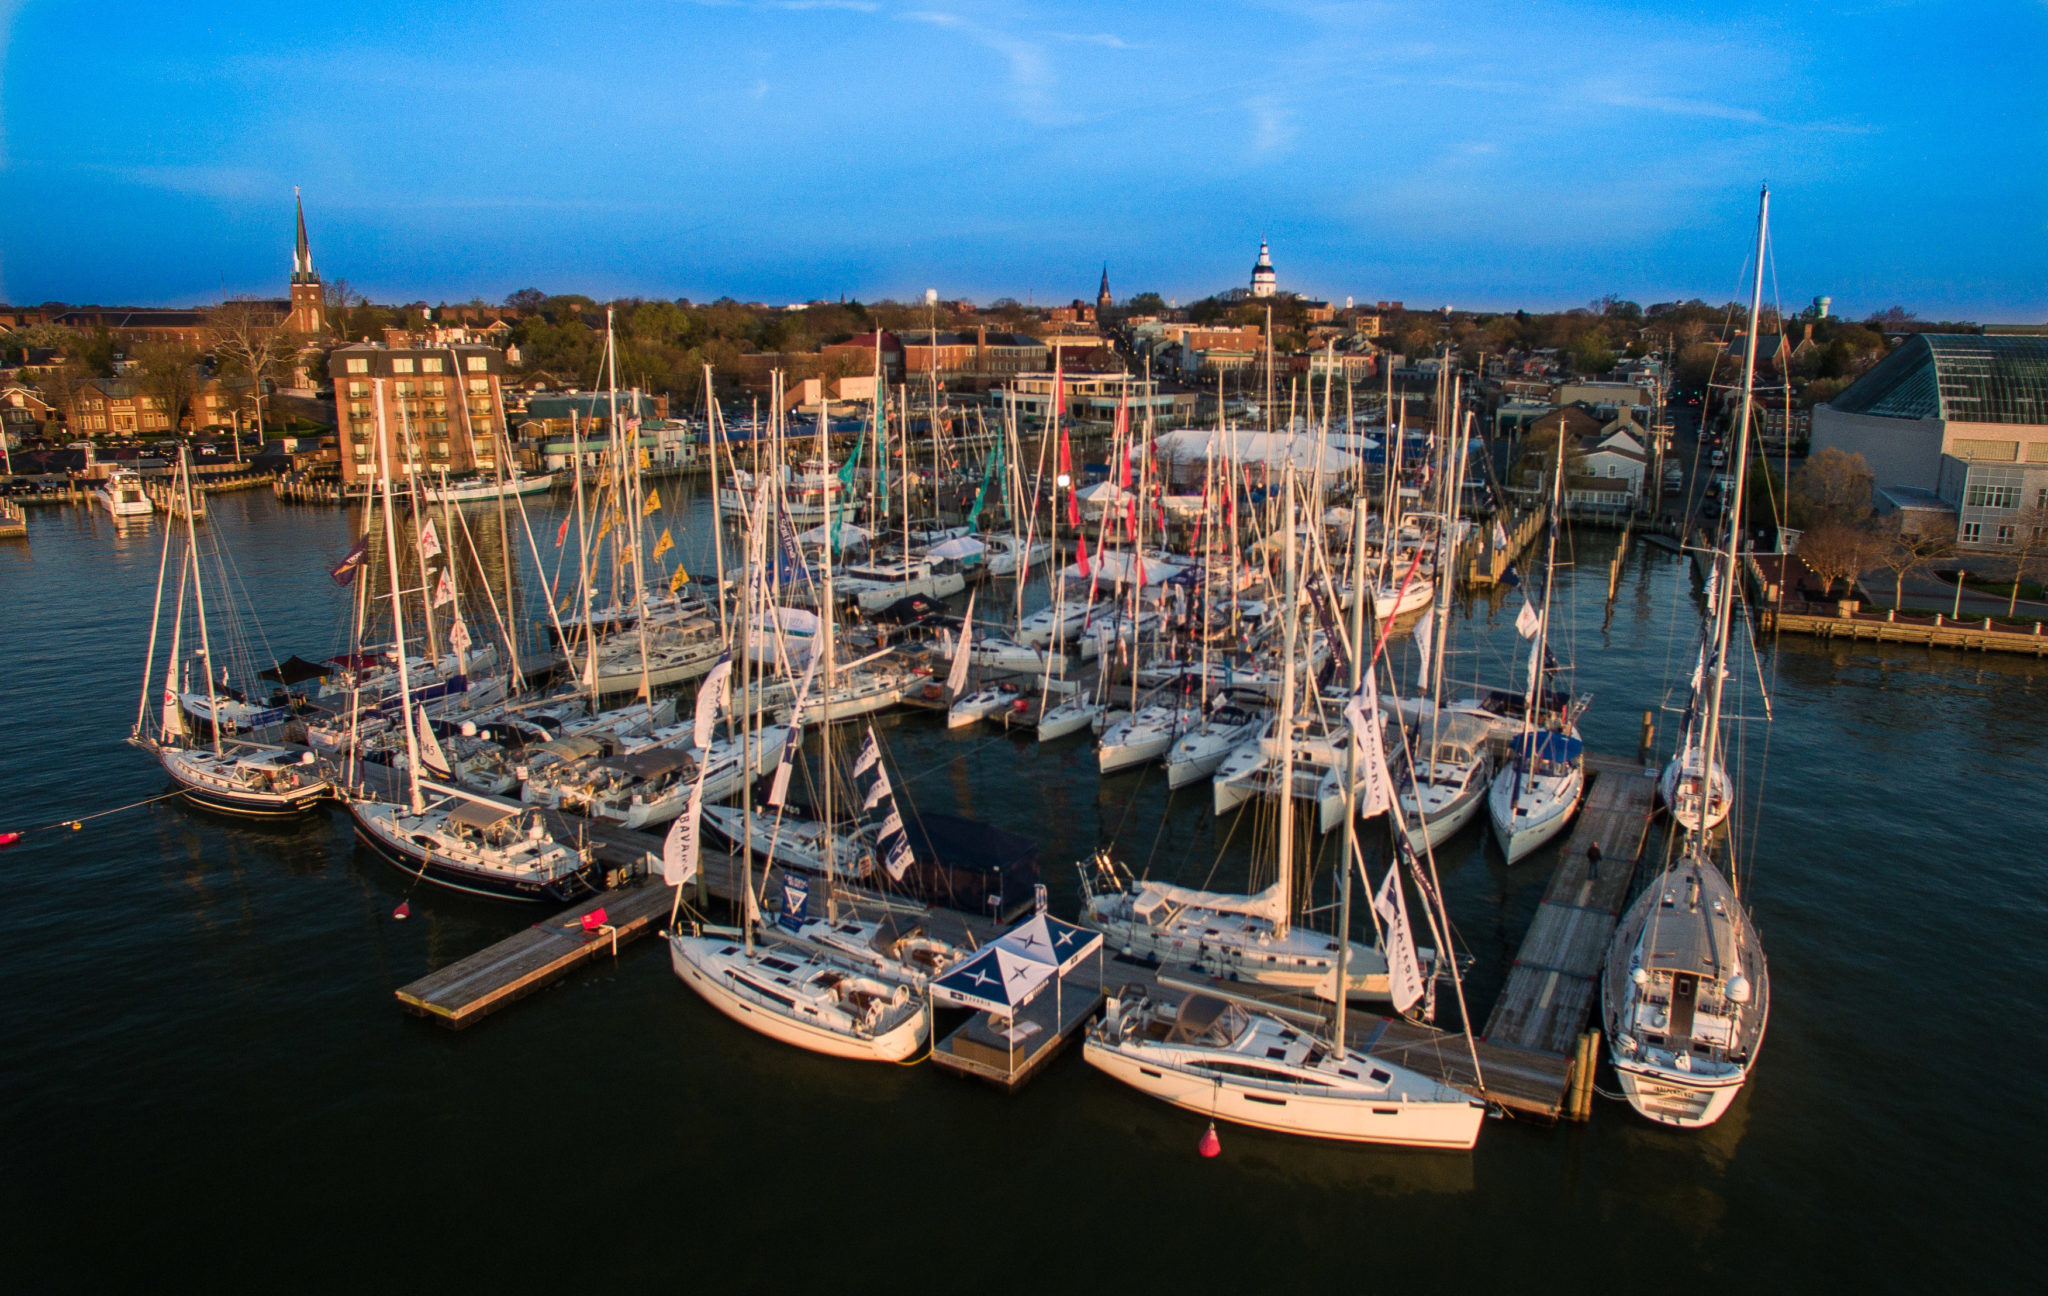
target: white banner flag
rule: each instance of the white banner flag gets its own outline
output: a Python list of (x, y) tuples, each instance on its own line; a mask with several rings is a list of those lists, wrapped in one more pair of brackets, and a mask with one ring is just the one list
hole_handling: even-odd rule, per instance
[(1424, 987), (1402, 888), (1399, 884), (1399, 866), (1391, 865), (1373, 904), (1384, 925), (1385, 953), (1388, 966), (1391, 1002), (1398, 1013), (1404, 1013), (1423, 997)]
[(907, 836), (898, 835), (889, 847), (885, 860), (885, 868), (891, 879), (901, 883), (914, 859), (907, 842)]
[(959, 639), (956, 645), (947, 683), (948, 690), (957, 698), (963, 691), (967, 682), (969, 669), (969, 660), (972, 644), (972, 618), (975, 596), (970, 594), (970, 600), (965, 614)]
[(867, 735), (852, 767), (852, 775), (859, 777), (877, 765), (880, 759), (878, 740), (870, 724)]
[(437, 607), (453, 603), (455, 598), (454, 588), (448, 570), (444, 568), (439, 574), (436, 584), (433, 597), (433, 606)]
[(706, 676), (700, 688), (696, 704), (693, 738), (695, 745), (701, 751), (709, 748), (718, 714), (726, 705), (733, 664), (728, 654), (722, 657)]
[(710, 762), (706, 759), (698, 761), (698, 774), (683, 814), (674, 821), (665, 839), (662, 860), (664, 882), (671, 886), (681, 886), (694, 878), (698, 870), (700, 847), (700, 821), (704, 783)]
[(421, 765), (429, 772), (441, 777), (452, 777), (452, 768), (429, 722), (425, 709), (422, 705), (416, 709)]
[(1493, 533), (1494, 549), (1504, 549), (1508, 547), (1509, 541), (1508, 535), (1500, 521), (1496, 520), (1494, 524)]
[(902, 834), (904, 826), (899, 814), (893, 805), (887, 815), (877, 827), (875, 839), (879, 842), (893, 836)]
[(1531, 602), (1525, 598), (1523, 605), (1516, 618), (1516, 629), (1522, 637), (1532, 639), (1536, 637), (1541, 624), (1541, 618)]
[(457, 654), (467, 654), (472, 645), (473, 640), (464, 620), (459, 617), (451, 624), (448, 635), (449, 647)]
[(1417, 625), (1415, 631), (1415, 639), (1419, 652), (1417, 675), (1417, 688), (1427, 691), (1431, 686), (1432, 653), (1436, 614), (1435, 609), (1431, 609)]
[(878, 767), (876, 780), (863, 800), (862, 812), (871, 811), (884, 800), (892, 796), (892, 788), (885, 769)]
[(443, 551), (432, 519), (428, 519), (421, 528), (419, 535), (419, 552), (422, 560), (431, 559), (440, 555)]
[(1382, 726), (1377, 714), (1376, 697), (1369, 681), (1346, 705), (1345, 713), (1353, 734), (1352, 750), (1359, 790), (1354, 812), (1361, 818), (1369, 818), (1385, 812), (1392, 804), (1391, 785), (1385, 758)]

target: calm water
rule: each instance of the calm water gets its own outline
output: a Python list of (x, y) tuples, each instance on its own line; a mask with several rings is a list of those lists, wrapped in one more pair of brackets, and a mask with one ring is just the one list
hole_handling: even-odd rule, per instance
[[(164, 802), (27, 839), (0, 854), (10, 887), (0, 917), (5, 1113), (0, 1240), (13, 1290), (187, 1285), (398, 1290), (716, 1281), (750, 1289), (1111, 1285), (1470, 1289), (1485, 1279), (1522, 1288), (1678, 1285), (1698, 1271), (1764, 1289), (2018, 1288), (2041, 1256), (2033, 1238), (2048, 1097), (2033, 989), (2048, 969), (2041, 823), (2048, 820), (2048, 689), (2027, 662), (1786, 640), (1762, 660), (1776, 723), (1750, 726), (1740, 754), (1757, 834), (1753, 893), (1773, 969), (1774, 1019), (1756, 1080), (1721, 1125), (1699, 1135), (1665, 1132), (1601, 1102), (1589, 1127), (1546, 1129), (1491, 1122), (1470, 1156), (1344, 1149), (1225, 1127), (1220, 1161), (1196, 1158), (1200, 1121), (1102, 1080), (1072, 1054), (1012, 1099), (933, 1070), (826, 1062), (752, 1036), (683, 990), (650, 940), (458, 1036), (400, 1013), (392, 989), (533, 920), (518, 907), (420, 893), (409, 922), (391, 920), (405, 880), (357, 850), (339, 812), (290, 827), (245, 826)], [(73, 507), (32, 513), (32, 544), (0, 543), (0, 830), (30, 827), (161, 793), (155, 766), (121, 741), (133, 719), (160, 535)], [(1074, 861), (1106, 841), (1138, 867), (1192, 881), (1241, 878), (1250, 847), (1208, 814), (1206, 784), (1168, 800), (1158, 771), (1100, 779), (1081, 740), (1038, 746), (917, 716), (880, 726), (918, 805), (966, 810), (1040, 839), (1057, 909), (1074, 904)], [(1562, 597), (1596, 750), (1633, 752), (1642, 718), (1690, 668), (1693, 591), (1674, 556), (1640, 547), (1626, 558), (1611, 618), (1604, 607), (1612, 537), (1583, 535)], [(347, 604), (324, 570), (349, 545), (347, 515), (246, 493), (213, 500), (215, 522), (278, 655), (339, 651)], [(1455, 924), (1477, 961), (1468, 988), (1483, 1016), (1542, 891), (1549, 855), (1509, 871), (1475, 831), (1440, 854)], [(1470, 604), (1457, 631), (1457, 674), (1505, 675), (1515, 605)], [(709, 564), (701, 526), (683, 541), (693, 571)]]

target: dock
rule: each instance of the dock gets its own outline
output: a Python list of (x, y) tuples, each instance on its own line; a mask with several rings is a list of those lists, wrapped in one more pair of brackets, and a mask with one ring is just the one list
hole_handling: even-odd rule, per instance
[[(1600, 970), (1619, 918), (1630, 897), (1654, 805), (1655, 773), (1636, 762), (1586, 755), (1585, 766), (1592, 781), (1537, 912), (1518, 951), (1493, 1011), (1477, 1036), (1492, 1054), (1513, 1065), (1516, 1078), (1530, 1081), (1528, 1114), (1554, 1120), (1564, 1113), (1577, 1045), (1598, 1001)], [(1603, 857), (1595, 874), (1586, 852), (1597, 842)]]
[(1013, 1015), (1006, 1027), (986, 1012), (979, 1012), (932, 1047), (931, 1062), (943, 1070), (981, 1081), (1013, 1093), (1045, 1068), (1083, 1028), (1105, 1002), (1091, 960), (1070, 976), (1059, 978)]

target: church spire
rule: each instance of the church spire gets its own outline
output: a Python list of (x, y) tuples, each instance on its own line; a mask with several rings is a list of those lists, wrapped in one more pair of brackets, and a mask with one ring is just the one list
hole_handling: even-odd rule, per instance
[(1102, 272), (1097, 300), (1098, 312), (1107, 311), (1113, 307), (1113, 299), (1110, 287), (1105, 263)]
[(313, 268), (303, 211), (303, 204), (299, 189), (295, 185), (296, 229), (296, 240), (293, 264), (293, 282), (312, 282), (318, 280)]

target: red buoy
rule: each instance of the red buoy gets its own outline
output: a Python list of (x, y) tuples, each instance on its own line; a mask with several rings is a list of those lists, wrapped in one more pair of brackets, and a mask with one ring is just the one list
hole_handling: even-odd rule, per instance
[(398, 906), (394, 909), (393, 914), (394, 919), (399, 920), (403, 920), (409, 917), (410, 913), (409, 901), (403, 899)]
[(20, 840), (21, 834), (17, 832), (0, 833), (0, 847), (10, 846)]
[(1203, 1158), (1214, 1158), (1221, 1154), (1220, 1140), (1213, 1120), (1198, 1142), (1198, 1151)]

